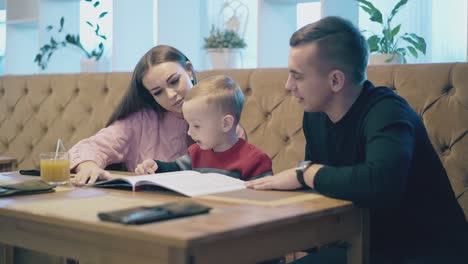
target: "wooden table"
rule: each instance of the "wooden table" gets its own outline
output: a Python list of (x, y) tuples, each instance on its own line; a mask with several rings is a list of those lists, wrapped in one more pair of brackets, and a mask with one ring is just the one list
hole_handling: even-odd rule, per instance
[[(65, 256), (93, 263), (251, 263), (274, 258), (296, 251), (341, 240), (348, 242), (348, 263), (364, 263), (366, 258), (366, 234), (367, 225), (363, 223), (365, 212), (347, 201), (337, 200), (311, 193), (244, 190), (196, 198), (189, 198), (174, 194), (164, 193), (146, 193), (82, 187), (65, 186), (57, 188), (57, 192), (44, 194), (0, 198), (0, 243), (28, 248), (59, 256)], [(106, 211), (142, 205), (155, 205), (180, 199), (189, 199), (213, 207), (212, 211), (208, 214), (137, 226), (128, 226), (100, 221), (96, 216), (97, 212)], [(24, 178), (16, 173), (1, 173), (0, 182), (15, 181)]]

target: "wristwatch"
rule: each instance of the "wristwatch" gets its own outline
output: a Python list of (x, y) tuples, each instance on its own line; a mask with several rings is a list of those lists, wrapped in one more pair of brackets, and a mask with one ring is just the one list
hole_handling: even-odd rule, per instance
[(305, 182), (304, 177), (304, 173), (307, 168), (312, 165), (312, 162), (310, 161), (301, 161), (296, 167), (295, 172), (296, 170), (296, 176), (299, 183), (305, 188), (311, 188)]

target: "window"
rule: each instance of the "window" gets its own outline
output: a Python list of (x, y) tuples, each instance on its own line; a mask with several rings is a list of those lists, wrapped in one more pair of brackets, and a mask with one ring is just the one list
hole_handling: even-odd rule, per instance
[[(112, 45), (112, 1), (105, 1), (93, 2), (95, 3), (99, 3), (98, 7), (93, 7), (93, 5), (85, 1), (80, 1), (80, 38), (83, 45), (86, 49), (90, 51), (96, 48), (101, 41), (104, 45), (104, 57), (109, 57), (111, 53)], [(107, 40), (104, 40), (96, 35), (94, 31), (96, 23), (100, 24), (99, 25), (99, 33), (106, 36)], [(103, 12), (108, 12), (108, 14), (102, 18), (99, 18), (99, 15)], [(88, 25), (87, 22), (90, 22), (93, 26)]]

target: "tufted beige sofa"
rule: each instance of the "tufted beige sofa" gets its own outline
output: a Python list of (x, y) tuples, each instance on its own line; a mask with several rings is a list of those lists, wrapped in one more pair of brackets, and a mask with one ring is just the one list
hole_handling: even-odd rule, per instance
[[(18, 168), (23, 169), (38, 167), (38, 158), (40, 151), (54, 151), (56, 139), (61, 137), (68, 148), (81, 139), (90, 136), (103, 126), (124, 93), (130, 79), (131, 73), (110, 73), (106, 74), (78, 74), (56, 75), (10, 76), (0, 77), (0, 154), (18, 158)], [(429, 64), (386, 66), (371, 66), (368, 71), (368, 77), (377, 85), (385, 85), (394, 89), (407, 100), (421, 116), (426, 126), (433, 144), (445, 166), (458, 199), (468, 219), (468, 63), (460, 64)], [(248, 132), (249, 141), (266, 151), (273, 159), (274, 169), (277, 172), (295, 165), (299, 161), (303, 159), (305, 141), (301, 130), (302, 120), (302, 109), (284, 88), (288, 73), (287, 69), (247, 69), (243, 70), (224, 70), (200, 72), (199, 78), (221, 73), (231, 75), (241, 86), (246, 96), (246, 101), (241, 122)]]

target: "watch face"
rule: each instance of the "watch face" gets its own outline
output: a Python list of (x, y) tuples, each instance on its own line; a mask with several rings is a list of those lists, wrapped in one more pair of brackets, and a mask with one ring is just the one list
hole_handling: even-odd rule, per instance
[(301, 161), (297, 166), (298, 169), (304, 169), (308, 167), (311, 163), (311, 161)]

